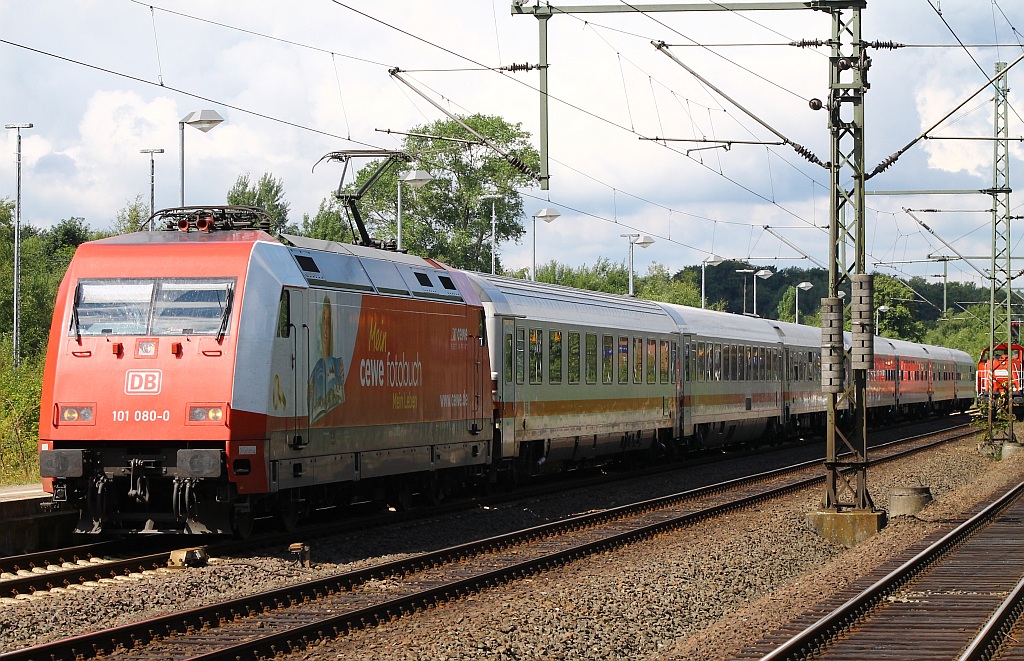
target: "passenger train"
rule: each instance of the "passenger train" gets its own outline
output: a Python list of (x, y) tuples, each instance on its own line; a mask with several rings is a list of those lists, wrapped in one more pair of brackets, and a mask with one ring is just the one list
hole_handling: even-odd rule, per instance
[[(274, 239), (260, 210), (240, 207), (187, 207), (160, 212), (165, 231), (139, 232), (89, 242), (79, 246), (59, 290), (48, 344), (39, 433), (40, 470), (54, 503), (80, 509), (79, 533), (251, 533), (254, 517), (275, 516), (288, 529), (314, 508), (366, 498), (400, 505), (413, 493), (436, 499), (463, 485), (510, 480), (638, 453), (657, 456), (807, 431), (824, 425), (826, 400), (820, 385), (821, 331), (812, 327), (459, 270), (409, 254), (285, 235)], [(975, 363), (967, 353), (877, 337), (867, 398), (873, 416), (964, 410), (975, 398)]]

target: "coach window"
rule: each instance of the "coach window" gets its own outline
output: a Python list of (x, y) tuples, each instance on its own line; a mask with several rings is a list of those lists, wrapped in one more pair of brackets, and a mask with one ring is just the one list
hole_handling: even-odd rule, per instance
[(504, 361), (505, 383), (512, 383), (513, 377), (513, 366), (514, 344), (512, 332), (507, 332), (505, 335), (505, 352)]
[(678, 361), (678, 344), (674, 341), (670, 341), (670, 383), (676, 383), (676, 377)]
[(647, 363), (646, 367), (647, 373), (646, 380), (648, 384), (653, 384), (657, 382), (657, 340), (648, 338), (647, 343)]
[(659, 365), (660, 363), (660, 383), (665, 384), (669, 383), (670, 362), (670, 350), (668, 341), (662, 340), (660, 344)]
[(283, 289), (280, 298), (278, 319), (276, 336), (280, 338), (286, 338), (290, 337), (290, 291), (287, 289)]
[(633, 357), (633, 379), (634, 383), (642, 383), (642, 375), (644, 351), (644, 342), (643, 338), (638, 338), (634, 337), (632, 345)]
[(517, 328), (516, 331), (516, 382), (520, 385), (524, 383), (525, 375), (525, 329)]
[(580, 340), (580, 334), (577, 332), (570, 332), (568, 338), (568, 383), (573, 384), (578, 384), (580, 380), (580, 368), (581, 364), (580, 357), (580, 351), (581, 347)]
[(602, 383), (611, 385), (614, 381), (614, 373), (613, 373), (615, 362), (615, 337), (606, 334), (602, 338)]
[(745, 347), (745, 359), (746, 379), (749, 381), (755, 381), (757, 378), (755, 368), (754, 348), (749, 346)]
[(629, 382), (629, 338), (624, 336), (618, 336), (617, 359), (618, 381), (621, 385)]
[(687, 376), (688, 381), (692, 382), (697, 380), (696, 362), (697, 358), (697, 343), (691, 342), (689, 345), (689, 351), (687, 363), (688, 367)]
[(586, 336), (586, 381), (589, 385), (597, 382), (597, 335), (588, 333)]
[(538, 384), (542, 382), (542, 372), (543, 348), (542, 344), (543, 330), (534, 328), (530, 332), (530, 384)]
[(758, 366), (758, 380), (763, 381), (767, 380), (766, 371), (765, 347), (758, 347), (757, 350), (756, 358)]
[(562, 332), (559, 330), (551, 330), (549, 333), (548, 351), (549, 365), (549, 382), (553, 384), (560, 384), (562, 380)]
[(713, 372), (712, 376), (714, 381), (722, 381), (722, 345), (717, 343), (714, 346), (714, 352), (713, 357), (714, 361)]
[(702, 382), (705, 380), (705, 342), (697, 342), (696, 360), (695, 381)]

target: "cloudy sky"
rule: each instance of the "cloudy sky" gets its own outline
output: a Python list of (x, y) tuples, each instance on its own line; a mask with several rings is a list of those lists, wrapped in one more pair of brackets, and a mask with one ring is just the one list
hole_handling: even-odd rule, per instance
[[(240, 173), (282, 177), (295, 223), (337, 187), (341, 166), (314, 163), (328, 151), (351, 148), (396, 148), (400, 139), (375, 129), (402, 131), (444, 116), (387, 72), (397, 66), (417, 88), (454, 112), (498, 114), (538, 134), (538, 73), (497, 73), (494, 68), (538, 61), (538, 23), (532, 16), (512, 16), (508, 0), (439, 1), (308, 0), (302, 3), (170, 0), (152, 5), (129, 0), (0, 0), (0, 119), (5, 123), (34, 122), (23, 134), (23, 220), (42, 228), (75, 215), (97, 228), (108, 227), (117, 210), (140, 194), (149, 198), (149, 157), (139, 149), (163, 148), (156, 158), (156, 206), (176, 206), (179, 194), (178, 121), (194, 109), (213, 108), (227, 120), (208, 134), (185, 128), (186, 204), (220, 203)], [(574, 266), (627, 258), (626, 232), (649, 233), (657, 243), (634, 254), (639, 272), (655, 261), (674, 269), (699, 262), (711, 253), (780, 268), (827, 261), (828, 174), (787, 147), (766, 144), (778, 138), (651, 45), (664, 40), (674, 55), (773, 129), (829, 160), (826, 112), (810, 110), (808, 99), (828, 97), (827, 49), (789, 47), (788, 42), (830, 38), (830, 17), (820, 11), (615, 13), (555, 17), (549, 22), (551, 190), (524, 189), (527, 211), (555, 206), (562, 217), (538, 228), (538, 262), (554, 258)], [(998, 61), (1012, 62), (1023, 54), (1024, 3), (1001, 0), (872, 0), (863, 14), (865, 40), (898, 42), (907, 48), (871, 51), (866, 128), (867, 164), (871, 169), (984, 86)], [(990, 253), (991, 197), (982, 195), (869, 196), (866, 250), (881, 272), (931, 276), (942, 271), (927, 255), (949, 253), (942, 240), (966, 256)], [(992, 141), (923, 140), (868, 184), (871, 191), (972, 190), (992, 187)], [(993, 94), (986, 89), (930, 135), (951, 137), (992, 136)], [(1011, 186), (1019, 179), (1024, 106), (1018, 93), (1024, 77), (1024, 63), (1010, 71)], [(0, 197), (15, 198), (14, 130), (0, 133)], [(500, 247), (507, 266), (529, 266), (532, 242), (529, 233), (521, 244)], [(651, 138), (743, 140), (728, 150), (705, 143), (643, 140)], [(979, 279), (970, 267), (951, 261), (950, 279)], [(924, 230), (904, 208), (926, 223), (937, 237)]]

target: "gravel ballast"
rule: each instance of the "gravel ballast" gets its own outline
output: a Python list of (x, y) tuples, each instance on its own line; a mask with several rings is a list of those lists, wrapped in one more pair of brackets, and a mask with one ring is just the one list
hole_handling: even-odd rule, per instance
[[(578, 659), (607, 658), (726, 659), (803, 611), (957, 518), (1009, 482), (1018, 482), (1024, 462), (1021, 455), (998, 463), (979, 456), (975, 440), (962, 442), (869, 470), (869, 486), (877, 504), (884, 508), (890, 487), (929, 485), (936, 500), (916, 517), (894, 518), (882, 533), (852, 551), (824, 542), (803, 523), (805, 513), (816, 508), (822, 494), (819, 488), (627, 547), (403, 618), (399, 622), (356, 632), (292, 656), (298, 658), (457, 659)], [(431, 520), (313, 542), (313, 568), (303, 570), (283, 548), (241, 559), (225, 559), (204, 568), (157, 573), (86, 590), (73, 590), (0, 605), (0, 649), (9, 650), (219, 601), (241, 594), (275, 587), (563, 517), (726, 479), (740, 467), (716, 464), (656, 477), (541, 498)], [(765, 462), (795, 461), (781, 455)]]

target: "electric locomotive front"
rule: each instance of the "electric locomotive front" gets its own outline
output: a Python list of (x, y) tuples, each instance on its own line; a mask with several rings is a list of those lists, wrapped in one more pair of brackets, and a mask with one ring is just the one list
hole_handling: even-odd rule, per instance
[(238, 496), (265, 484), (260, 442), (266, 435), (265, 416), (231, 409), (241, 302), (253, 246), (275, 240), (259, 229), (217, 233), (190, 231), (205, 218), (197, 214), (177, 232), (144, 232), (122, 235), (83, 244), (75, 254), (57, 295), (44, 374), (39, 433), (40, 472), (56, 506), (66, 503), (78, 506), (82, 513), (76, 532), (127, 531), (154, 532), (228, 532), (231, 528)]

